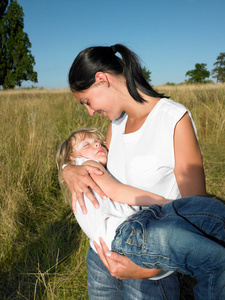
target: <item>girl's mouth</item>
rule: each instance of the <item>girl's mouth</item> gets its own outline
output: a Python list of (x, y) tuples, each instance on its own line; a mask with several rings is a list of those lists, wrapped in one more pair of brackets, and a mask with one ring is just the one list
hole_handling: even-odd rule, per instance
[(100, 153), (104, 153), (104, 150), (100, 149), (101, 150), (98, 150), (97, 154)]

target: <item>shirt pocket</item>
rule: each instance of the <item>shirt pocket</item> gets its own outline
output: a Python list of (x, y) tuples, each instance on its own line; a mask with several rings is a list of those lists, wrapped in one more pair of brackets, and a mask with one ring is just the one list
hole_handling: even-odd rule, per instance
[(130, 162), (130, 168), (131, 174), (130, 172), (132, 184), (133, 185), (137, 187), (142, 188), (146, 190), (150, 190), (150, 188), (156, 185), (160, 180), (160, 174), (157, 161), (157, 156), (153, 155), (146, 155), (148, 156), (134, 157)]

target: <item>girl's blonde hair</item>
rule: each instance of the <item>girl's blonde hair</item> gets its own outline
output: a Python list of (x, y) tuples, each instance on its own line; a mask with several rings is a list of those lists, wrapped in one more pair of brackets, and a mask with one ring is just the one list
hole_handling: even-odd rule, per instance
[[(94, 128), (82, 128), (76, 130), (72, 132), (68, 139), (62, 142), (58, 148), (56, 155), (56, 163), (58, 171), (58, 180), (63, 194), (66, 202), (71, 206), (71, 195), (69, 190), (66, 184), (62, 179), (62, 166), (65, 164), (75, 164), (75, 161), (71, 160), (70, 157), (75, 155), (74, 154), (74, 145), (76, 146), (77, 142), (81, 142), (82, 141), (87, 137), (94, 137), (101, 141), (101, 142), (106, 148), (106, 144), (105, 139), (98, 129)], [(72, 141), (74, 142), (72, 146)]]

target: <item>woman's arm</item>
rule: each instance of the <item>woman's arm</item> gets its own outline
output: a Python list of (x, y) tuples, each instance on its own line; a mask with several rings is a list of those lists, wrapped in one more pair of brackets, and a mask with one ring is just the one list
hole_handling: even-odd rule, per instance
[(120, 183), (113, 179), (102, 165), (96, 161), (88, 160), (82, 165), (87, 165), (98, 168), (103, 172), (103, 176), (99, 176), (94, 173), (90, 174), (93, 179), (106, 195), (112, 200), (121, 203), (138, 206), (150, 206), (154, 204), (162, 205), (170, 201), (161, 196), (139, 189), (131, 186)]
[(84, 214), (88, 213), (87, 212), (82, 193), (84, 193), (91, 202), (98, 209), (99, 205), (93, 194), (88, 187), (90, 187), (102, 198), (106, 196), (99, 186), (93, 180), (89, 174), (95, 174), (97, 177), (103, 174), (101, 170), (100, 171), (98, 167), (96, 168), (88, 165), (84, 166), (67, 165), (62, 172), (62, 178), (66, 183), (71, 193), (72, 199), (72, 208), (75, 214), (77, 213), (76, 206), (76, 201), (78, 201)]
[(175, 167), (174, 171), (180, 192), (182, 197), (194, 195), (206, 195), (205, 180), (202, 157), (200, 150), (194, 131), (191, 120), (187, 112), (177, 124), (175, 128), (174, 138), (175, 160)]

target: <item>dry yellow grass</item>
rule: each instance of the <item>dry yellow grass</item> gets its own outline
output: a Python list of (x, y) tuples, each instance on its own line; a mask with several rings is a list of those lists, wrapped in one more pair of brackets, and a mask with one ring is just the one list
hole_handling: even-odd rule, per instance
[[(16, 90), (14, 91), (0, 91), (0, 135), (1, 139), (0, 148), (0, 201), (1, 205), (0, 216), (0, 299), (87, 299), (85, 253), (88, 246), (88, 241), (77, 225), (75, 219), (63, 201), (57, 181), (57, 173), (54, 161), (56, 150), (60, 142), (68, 136), (71, 131), (79, 127), (99, 127), (105, 135), (109, 122), (98, 115), (90, 118), (84, 108), (76, 103), (74, 98), (69, 90)], [(155, 87), (159, 91), (171, 96), (173, 100), (183, 103), (191, 112), (196, 124), (200, 146), (203, 154), (208, 192), (224, 200), (225, 197), (225, 85), (181, 85), (179, 86), (165, 86)]]

